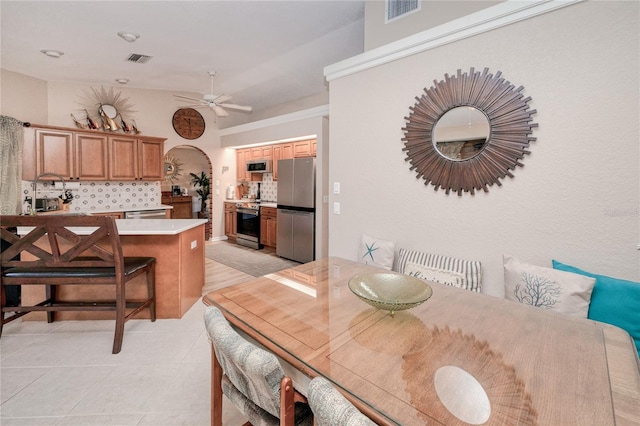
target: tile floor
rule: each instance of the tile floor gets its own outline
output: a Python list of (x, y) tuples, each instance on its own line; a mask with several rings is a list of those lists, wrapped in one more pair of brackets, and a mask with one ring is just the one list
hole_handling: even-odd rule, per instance
[[(130, 320), (126, 325), (122, 350), (118, 355), (111, 355), (114, 327), (113, 321), (64, 321), (51, 323), (19, 320), (5, 325), (0, 343), (0, 424), (4, 426), (21, 425), (210, 425), (210, 348), (203, 322), (204, 304), (199, 300), (181, 319), (147, 320)], [(225, 400), (223, 418), (224, 425), (242, 425), (246, 420)]]

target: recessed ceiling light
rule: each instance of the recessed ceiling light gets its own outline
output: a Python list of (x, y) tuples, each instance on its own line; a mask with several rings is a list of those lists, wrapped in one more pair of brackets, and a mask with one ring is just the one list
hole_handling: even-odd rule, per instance
[(120, 84), (127, 84), (129, 81), (129, 79), (123, 78), (117, 78), (114, 80)]
[(56, 50), (44, 49), (46, 50), (41, 50), (41, 53), (53, 58), (60, 58), (63, 54), (64, 56), (64, 52)]
[(127, 32), (118, 32), (118, 36), (122, 38), (128, 42), (135, 42), (140, 36), (139, 34)]

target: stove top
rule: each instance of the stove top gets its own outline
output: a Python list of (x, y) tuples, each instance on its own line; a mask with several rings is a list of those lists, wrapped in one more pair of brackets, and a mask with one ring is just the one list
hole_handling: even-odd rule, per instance
[(259, 210), (260, 206), (260, 205), (259, 201), (253, 201), (251, 202), (240, 202), (236, 204), (237, 207), (242, 208), (250, 209), (255, 210)]

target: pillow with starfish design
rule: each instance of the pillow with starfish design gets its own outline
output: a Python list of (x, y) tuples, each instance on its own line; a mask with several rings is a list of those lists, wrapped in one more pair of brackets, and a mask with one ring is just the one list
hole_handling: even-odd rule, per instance
[(359, 262), (383, 268), (389, 270), (392, 268), (395, 254), (395, 241), (390, 241), (379, 239), (363, 233), (358, 252), (358, 258)]

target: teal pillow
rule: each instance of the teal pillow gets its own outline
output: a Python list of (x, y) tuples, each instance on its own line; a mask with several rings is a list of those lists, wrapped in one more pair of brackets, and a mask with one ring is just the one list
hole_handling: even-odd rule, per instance
[(587, 272), (575, 267), (552, 260), (553, 268), (560, 270), (588, 276), (597, 279), (592, 294), (587, 318), (620, 327), (629, 333), (634, 341), (640, 357), (640, 283)]

